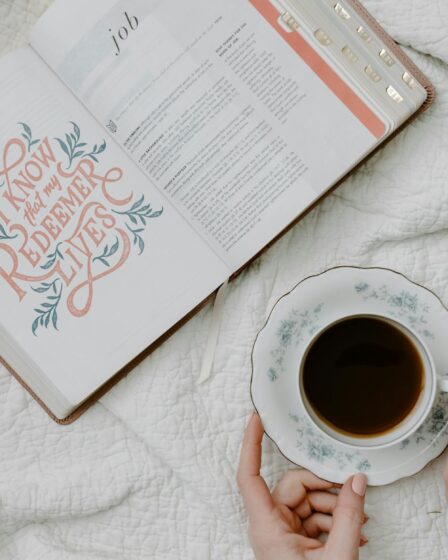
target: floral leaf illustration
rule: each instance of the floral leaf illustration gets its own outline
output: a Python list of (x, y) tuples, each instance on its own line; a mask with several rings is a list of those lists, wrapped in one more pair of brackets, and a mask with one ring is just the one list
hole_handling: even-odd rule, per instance
[(142, 225), (146, 226), (146, 220), (159, 217), (162, 215), (164, 210), (162, 206), (161, 210), (153, 211), (150, 204), (144, 205), (145, 199), (144, 194), (138, 201), (134, 203), (130, 209), (125, 211), (114, 211), (114, 213), (128, 217), (133, 224), (137, 225), (140, 220)]
[(43, 265), (40, 268), (44, 270), (48, 270), (51, 269), (59, 257), (62, 260), (64, 260), (64, 255), (60, 252), (59, 248), (61, 244), (62, 243), (59, 243), (56, 248), (54, 252), (48, 255), (47, 256), (48, 262)]
[(140, 256), (143, 252), (145, 248), (145, 244), (143, 238), (140, 237), (139, 240), (138, 244), (139, 246), (139, 254)]
[[(133, 203), (129, 209), (124, 211), (113, 210), (113, 213), (124, 216), (130, 221), (131, 225), (127, 223), (125, 224), (127, 229), (133, 236), (133, 245), (139, 248), (139, 256), (145, 251), (145, 243), (143, 238), (140, 234), (145, 231), (145, 227), (147, 227), (147, 220), (160, 217), (164, 211), (163, 207), (159, 210), (154, 211), (149, 203), (145, 205), (145, 197), (143, 194), (137, 201)], [(137, 226), (136, 228), (130, 225)], [(139, 225), (143, 227), (138, 228)]]
[(107, 259), (114, 255), (118, 250), (119, 246), (119, 241), (117, 237), (113, 246), (109, 248), (108, 244), (104, 248), (103, 253), (99, 256), (94, 258), (92, 262), (98, 261), (102, 262), (105, 266), (110, 267), (110, 265)]
[(70, 159), (70, 152), (68, 147), (67, 146), (61, 139), (57, 138), (56, 139), (56, 140), (59, 144), (61, 148), (69, 157)]
[(152, 215), (148, 217), (150, 218), (156, 218), (162, 215), (163, 211), (163, 209), (160, 210), (155, 212), (151, 214)]
[(32, 331), (35, 336), (36, 334), (36, 332), (39, 326), (39, 321), (40, 317), (37, 317), (34, 321), (32, 325)]
[(80, 137), (80, 129), (78, 125), (72, 121), (70, 121), (74, 128), (74, 132), (76, 137), (76, 140), (79, 141)]
[(32, 130), (31, 130), (30, 126), (25, 123), (21, 122), (17, 123), (20, 124), (23, 128), (22, 137), (27, 141), (28, 151), (29, 152), (30, 152), (32, 147), (40, 142), (40, 140), (38, 139), (33, 140)]
[(16, 239), (17, 235), (12, 236), (7, 233), (3, 225), (1, 223), (0, 226), (0, 241), (4, 241)]
[(52, 316), (52, 320), (53, 326), (57, 331), (58, 329), (57, 324), (58, 318), (57, 314), (57, 310), (56, 307), (53, 311)]
[(56, 295), (48, 295), (45, 301), (38, 307), (33, 310), (37, 313), (37, 316), (33, 322), (31, 328), (34, 335), (37, 336), (37, 331), (39, 327), (49, 328), (50, 322), (55, 330), (58, 330), (58, 319), (57, 308), (61, 300), (63, 289), (62, 281), (58, 278), (51, 283), (42, 283), (38, 288), (32, 288), (33, 291), (37, 293), (45, 293), (52, 292)]
[(65, 141), (60, 138), (54, 138), (59, 144), (61, 148), (68, 158), (68, 165), (67, 170), (71, 167), (74, 161), (79, 158), (89, 158), (97, 162), (98, 162), (97, 156), (105, 151), (107, 146), (105, 139), (101, 145), (102, 146), (95, 145), (91, 151), (86, 150), (87, 143), (81, 141), (81, 131), (79, 126), (71, 120), (70, 122), (73, 128), (73, 132), (67, 133), (65, 135)]
[(144, 201), (144, 195), (142, 195), (142, 197), (136, 202), (134, 204), (130, 209), (128, 212), (131, 212), (139, 208)]
[(30, 128), (27, 124), (23, 123), (20, 122), (19, 125), (20, 123), (23, 127), (26, 135), (28, 135), (30, 137), (32, 136), (32, 132)]
[(134, 237), (133, 239), (133, 243), (136, 247), (137, 244), (139, 248), (139, 254), (140, 256), (143, 252), (145, 248), (145, 244), (143, 239), (139, 234), (144, 231), (144, 228), (134, 230), (126, 224), (126, 229), (127, 227), (128, 231), (132, 233)]
[(107, 146), (106, 141), (102, 141), (104, 142), (99, 147), (95, 145), (91, 152), (87, 153), (84, 154), (85, 157), (90, 157), (93, 161), (98, 162), (98, 160), (96, 156), (104, 152), (105, 151)]

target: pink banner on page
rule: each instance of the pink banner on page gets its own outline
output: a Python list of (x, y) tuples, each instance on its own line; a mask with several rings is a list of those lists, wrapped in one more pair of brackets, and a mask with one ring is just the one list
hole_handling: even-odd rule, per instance
[(282, 28), (278, 22), (280, 14), (272, 4), (267, 0), (248, 0), (266, 20), (284, 39), (290, 46), (302, 59), (319, 77), (328, 87), (364, 126), (378, 139), (382, 138), (386, 131), (386, 127), (384, 123), (337, 74), (330, 66), (314, 49), (303, 37), (299, 32), (288, 33)]

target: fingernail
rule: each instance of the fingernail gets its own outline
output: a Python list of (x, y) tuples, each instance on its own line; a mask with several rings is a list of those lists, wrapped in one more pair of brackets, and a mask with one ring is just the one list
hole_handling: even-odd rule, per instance
[(363, 525), (364, 524), (366, 524), (370, 519), (370, 517), (369, 516), (365, 514), (364, 517)]
[(363, 535), (362, 534), (360, 538), (361, 546), (362, 546), (366, 545), (369, 541), (370, 540)]
[(352, 484), (352, 489), (355, 493), (361, 497), (364, 497), (366, 492), (367, 484), (367, 479), (365, 475), (361, 474), (357, 474), (353, 479)]

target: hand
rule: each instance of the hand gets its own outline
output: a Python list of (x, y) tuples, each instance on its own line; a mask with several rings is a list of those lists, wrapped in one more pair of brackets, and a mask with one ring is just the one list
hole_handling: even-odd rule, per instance
[[(355, 475), (343, 486), (338, 495), (329, 491), (340, 486), (322, 480), (305, 470), (295, 470), (288, 472), (278, 484), (271, 495), (267, 485), (260, 475), (263, 426), (258, 415), (254, 414), (249, 423), (243, 441), (237, 478), (239, 488), (244, 500), (250, 523), (249, 536), (257, 560), (359, 560), (359, 547), (368, 541), (361, 534), (362, 525), (368, 520), (363, 511), (367, 480), (364, 475)], [(318, 539), (319, 535), (329, 533), (326, 545)]]

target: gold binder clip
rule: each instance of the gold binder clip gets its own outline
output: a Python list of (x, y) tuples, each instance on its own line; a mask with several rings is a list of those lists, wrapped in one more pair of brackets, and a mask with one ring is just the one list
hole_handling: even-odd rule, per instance
[(386, 91), (390, 98), (397, 103), (401, 103), (404, 99), (402, 95), (392, 86), (389, 86)]
[(357, 29), (357, 32), (362, 39), (367, 43), (371, 43), (372, 39), (370, 35), (363, 26), (359, 26)]
[(417, 83), (416, 81), (410, 73), (406, 71), (403, 75), (402, 77), (403, 81), (407, 84), (410, 89), (414, 89), (417, 87)]
[(328, 46), (332, 44), (332, 40), (328, 34), (322, 29), (319, 29), (315, 31), (314, 35), (319, 42), (324, 46)]
[(383, 61), (388, 67), (392, 67), (395, 63), (395, 61), (393, 57), (391, 56), (387, 50), (383, 48), (380, 52), (379, 55), (380, 57)]
[(287, 11), (282, 14), (281, 18), (284, 23), (293, 31), (295, 31), (300, 27), (298, 21)]
[(339, 2), (335, 4), (334, 9), (337, 14), (343, 19), (347, 20), (351, 19), (351, 16), (349, 12), (343, 8), (343, 7)]

